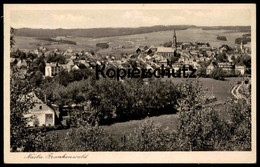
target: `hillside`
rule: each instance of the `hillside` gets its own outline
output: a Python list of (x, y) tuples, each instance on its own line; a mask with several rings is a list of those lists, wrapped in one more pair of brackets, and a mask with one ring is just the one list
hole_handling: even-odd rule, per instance
[(249, 26), (228, 26), (206, 27), (199, 27), (192, 25), (179, 25), (165, 26), (159, 25), (157, 26), (148, 27), (128, 28), (103, 28), (81, 29), (36, 29), (26, 28), (16, 29), (16, 36), (35, 37), (48, 37), (67, 36), (82, 37), (95, 38), (110, 37), (117, 36), (130, 35), (148, 33), (162, 31), (167, 31), (175, 29), (176, 30), (185, 30), (189, 28), (196, 28), (194, 27), (201, 28), (207, 30), (230, 30), (244, 32), (249, 32), (251, 27)]
[(188, 28), (195, 27), (191, 25), (179, 25), (177, 26), (156, 26), (148, 27), (128, 28), (103, 28), (83, 29), (34, 29), (26, 28), (16, 29), (16, 34), (17, 36), (36, 37), (47, 37), (68, 36), (85, 37), (92, 38), (96, 38), (107, 37), (118, 36), (127, 35), (140, 34), (154, 32), (161, 31), (174, 30), (172, 29), (179, 30), (184, 30)]
[(206, 26), (201, 28), (204, 30), (228, 30), (240, 32), (250, 32), (251, 30), (251, 26)]

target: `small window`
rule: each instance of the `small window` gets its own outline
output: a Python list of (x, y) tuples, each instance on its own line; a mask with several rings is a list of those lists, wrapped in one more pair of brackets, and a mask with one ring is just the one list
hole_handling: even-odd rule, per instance
[(40, 111), (42, 108), (42, 106), (39, 106)]

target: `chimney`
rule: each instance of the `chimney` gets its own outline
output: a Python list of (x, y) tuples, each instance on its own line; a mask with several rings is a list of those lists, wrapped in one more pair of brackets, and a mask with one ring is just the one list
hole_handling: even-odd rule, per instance
[(44, 102), (47, 103), (47, 98), (45, 93), (44, 96)]

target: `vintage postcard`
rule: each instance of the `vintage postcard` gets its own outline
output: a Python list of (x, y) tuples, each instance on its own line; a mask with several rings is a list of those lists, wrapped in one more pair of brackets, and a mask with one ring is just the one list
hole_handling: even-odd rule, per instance
[(163, 163), (256, 163), (256, 4), (251, 4), (4, 4), (4, 163)]

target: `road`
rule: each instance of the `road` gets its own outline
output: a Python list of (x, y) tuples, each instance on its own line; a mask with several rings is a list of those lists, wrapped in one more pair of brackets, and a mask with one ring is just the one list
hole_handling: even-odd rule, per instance
[(245, 83), (243, 82), (242, 81), (239, 85), (235, 85), (231, 91), (232, 95), (237, 99), (244, 99), (248, 102), (247, 98), (243, 95), (240, 93), (239, 92), (240, 87)]

